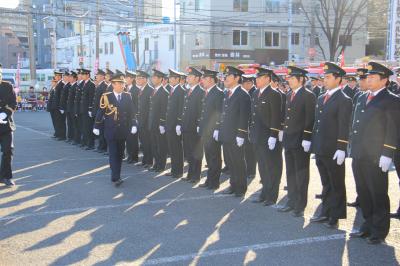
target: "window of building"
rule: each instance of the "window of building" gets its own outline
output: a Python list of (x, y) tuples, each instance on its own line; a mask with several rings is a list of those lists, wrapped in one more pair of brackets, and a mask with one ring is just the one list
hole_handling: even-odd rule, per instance
[(104, 46), (104, 50), (105, 54), (108, 54), (108, 43), (105, 43)]
[(200, 10), (202, 4), (202, 0), (195, 0), (195, 12), (201, 11)]
[(233, 31), (233, 45), (248, 45), (248, 31), (234, 30)]
[(110, 50), (110, 54), (113, 54), (113, 42), (110, 42), (109, 47)]
[(277, 13), (279, 12), (280, 4), (279, 0), (265, 0), (265, 12), (268, 13)]
[(172, 50), (175, 48), (174, 42), (175, 40), (174, 39), (174, 35), (169, 35), (169, 49)]
[(131, 52), (134, 52), (132, 53), (136, 52), (136, 39), (132, 39), (134, 40), (131, 40)]
[(149, 38), (145, 38), (145, 51), (148, 51), (149, 49)]
[(299, 33), (292, 33), (291, 36), (291, 44), (294, 45), (299, 45), (300, 41), (299, 39), (300, 37)]
[(264, 34), (264, 42), (265, 46), (270, 47), (279, 47), (280, 43), (280, 34), (281, 33), (277, 32), (266, 31)]
[(352, 36), (350, 35), (340, 35), (339, 38), (339, 45), (344, 46), (352, 46)]
[(233, 10), (239, 12), (248, 12), (248, 0), (233, 0)]

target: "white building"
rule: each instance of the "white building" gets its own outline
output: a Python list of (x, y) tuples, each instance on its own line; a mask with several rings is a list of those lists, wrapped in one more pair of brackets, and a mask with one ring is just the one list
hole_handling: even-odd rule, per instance
[[(174, 36), (174, 24), (154, 24), (156, 25), (145, 26), (139, 29), (139, 61), (138, 68), (149, 70), (154, 67), (166, 71), (170, 68), (174, 68), (175, 47)], [(81, 47), (81, 36), (70, 37), (57, 40), (57, 64), (59, 68), (78, 69), (81, 65), (86, 68), (94, 69), (96, 64), (95, 47), (95, 31), (84, 31), (88, 34), (82, 35), (82, 50)], [(123, 51), (120, 40), (117, 34), (119, 32), (113, 32), (107, 29), (106, 33), (100, 33), (99, 42), (99, 60), (98, 67), (102, 69), (109, 68), (112, 70), (118, 69), (122, 71), (129, 68), (125, 63)], [(135, 45), (135, 33), (133, 29), (126, 29), (125, 32), (129, 32), (131, 51), (127, 56), (131, 56), (136, 57)], [(179, 49), (176, 49), (177, 53), (177, 62), (179, 62)]]

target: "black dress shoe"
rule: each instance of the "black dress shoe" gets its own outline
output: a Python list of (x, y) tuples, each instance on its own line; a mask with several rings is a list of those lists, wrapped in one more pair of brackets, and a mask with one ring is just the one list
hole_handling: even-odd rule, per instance
[(304, 212), (302, 211), (295, 210), (292, 212), (292, 216), (295, 217), (303, 217), (304, 216)]
[(185, 177), (181, 179), (184, 181), (188, 181), (192, 180), (188, 177)]
[(400, 219), (400, 212), (395, 212), (397, 213), (392, 213), (390, 214), (390, 218)]
[(245, 195), (245, 193), (235, 193), (235, 197), (244, 197)]
[(231, 195), (229, 194), (234, 194), (235, 192), (230, 188), (222, 192), (222, 194)]
[(348, 203), (347, 202), (347, 206), (352, 207), (359, 207), (360, 206), (359, 202), (355, 201), (356, 202)]
[(259, 197), (255, 199), (252, 199), (251, 202), (253, 203), (263, 203), (265, 200), (265, 198)]
[(182, 175), (173, 175), (170, 177), (177, 179), (182, 178)]
[(328, 228), (333, 229), (337, 229), (338, 227), (338, 219), (332, 218), (330, 218), (329, 221), (328, 221), (325, 223), (323, 224)]
[(114, 181), (114, 185), (117, 187), (119, 187), (123, 182), (123, 180), (121, 179), (117, 179), (119, 180)]
[(208, 186), (208, 184), (207, 183), (203, 183), (198, 186), (202, 188), (207, 188)]
[(220, 186), (218, 185), (214, 186), (208, 186), (207, 189), (210, 190), (218, 190)]
[(310, 218), (310, 222), (315, 223), (319, 223), (328, 221), (330, 219), (326, 216), (312, 216), (314, 217)]
[(277, 209), (278, 212), (288, 212), (293, 210), (293, 208), (289, 206), (285, 205), (287, 206), (283, 206)]
[(172, 172), (168, 172), (164, 175), (167, 176), (173, 176), (173, 173)]
[(2, 179), (2, 183), (5, 184), (6, 187), (14, 187), (15, 185), (15, 183), (10, 179)]
[(369, 234), (363, 231), (356, 231), (352, 232), (348, 235), (352, 238), (365, 238), (369, 236)]
[(384, 243), (384, 239), (379, 238), (375, 237), (370, 237), (367, 239), (367, 243), (371, 245), (375, 245), (379, 244)]
[(266, 206), (271, 206), (275, 204), (276, 203), (270, 200), (268, 200), (264, 202), (263, 205)]
[(199, 179), (190, 179), (189, 182), (192, 183), (196, 184), (196, 183), (200, 181)]

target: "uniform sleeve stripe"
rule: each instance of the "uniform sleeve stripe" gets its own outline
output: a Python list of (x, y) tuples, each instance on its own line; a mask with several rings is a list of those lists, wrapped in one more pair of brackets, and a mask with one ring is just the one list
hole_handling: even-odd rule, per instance
[(279, 132), (281, 130), (274, 128), (270, 128), (270, 130), (278, 131)]
[(396, 147), (385, 144), (384, 143), (384, 147), (389, 148), (394, 150), (398, 149)]
[(247, 133), (247, 131), (242, 129), (238, 129), (239, 131)]
[(305, 133), (313, 134), (312, 133), (311, 131), (304, 130)]
[(338, 139), (338, 142), (346, 143), (350, 143), (348, 141), (344, 140)]

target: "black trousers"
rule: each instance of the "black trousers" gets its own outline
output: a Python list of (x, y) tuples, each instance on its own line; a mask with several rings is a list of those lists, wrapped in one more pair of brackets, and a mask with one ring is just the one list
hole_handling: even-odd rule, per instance
[(56, 130), (56, 137), (64, 139), (66, 138), (66, 131), (65, 112), (63, 115), (59, 110), (55, 110), (54, 113), (54, 118)]
[(107, 142), (108, 142), (109, 152), (109, 160), (111, 172), (111, 177), (112, 181), (116, 181), (120, 179), (121, 177), (121, 173), (122, 161), (124, 156), (125, 148), (125, 139), (108, 139)]
[(247, 171), (246, 169), (247, 176), (252, 176), (256, 175), (256, 164), (257, 166), (256, 152), (254, 144), (246, 141), (245, 146), (245, 156)]
[[(394, 163), (399, 180), (400, 182), (400, 152), (396, 152), (394, 156)], [(399, 201), (399, 206), (397, 210), (397, 214), (398, 212), (400, 215), (400, 203)]]
[(303, 151), (303, 149), (289, 149), (285, 151), (285, 155), (286, 167), (288, 190), (288, 199), (289, 197), (288, 205), (297, 211), (304, 211), (307, 204), (308, 192), (309, 178), (309, 174), (310, 154)]
[(167, 131), (167, 138), (170, 156), (171, 162), (171, 173), (175, 176), (179, 176), (183, 175), (183, 147), (182, 136), (178, 136), (174, 130), (170, 131)]
[(346, 198), (345, 175), (345, 162), (341, 165), (337, 165), (337, 161), (332, 159), (332, 156), (328, 156), (316, 155), (316, 163), (322, 180), (327, 180), (323, 183), (322, 206), (322, 210), (321, 215), (329, 217), (335, 219), (342, 219), (346, 218), (346, 205), (347, 201)]
[(53, 110), (49, 111), (51, 118), (52, 123), (54, 131), (54, 136), (58, 137), (56, 136), (58, 136), (58, 132), (57, 131), (58, 129), (56, 125), (55, 116), (55, 112), (56, 111)]
[(356, 181), (356, 185), (358, 188), (360, 204), (363, 216), (365, 220), (361, 228), (362, 231), (368, 233), (373, 237), (384, 239), (388, 234), (390, 226), (390, 203), (388, 195), (388, 172), (383, 172), (376, 162), (369, 160), (365, 160), (353, 159), (353, 173)]
[(153, 159), (151, 142), (151, 138), (150, 131), (146, 128), (148, 127), (141, 127), (139, 124), (139, 128), (138, 130), (139, 134), (139, 138), (143, 154), (142, 162), (147, 165), (153, 165)]
[(154, 159), (154, 163), (153, 167), (157, 169), (158, 170), (164, 170), (166, 165), (167, 153), (167, 145), (166, 134), (160, 134), (158, 127), (157, 129), (155, 129), (151, 130), (151, 142), (152, 154)]
[(0, 135), (0, 143), (2, 155), (1, 161), (0, 172), (0, 178), (9, 179), (13, 178), (12, 174), (12, 170), (11, 165), (13, 154), (14, 147), (13, 140), (13, 133), (11, 130), (10, 132), (4, 133)]
[(201, 175), (201, 170), (203, 154), (203, 146), (201, 141), (201, 137), (199, 136), (197, 132), (193, 132), (185, 131), (183, 134), (183, 144), (185, 157), (187, 158), (188, 164), (188, 172), (187, 177), (192, 180), (199, 180)]
[(81, 115), (74, 115), (73, 121), (74, 125), (75, 132), (74, 135), (74, 142), (80, 144), (82, 143), (82, 119)]
[(67, 114), (66, 112), (67, 126), (67, 136), (68, 140), (73, 140), (74, 138), (75, 129), (74, 127), (75, 125), (73, 121), (74, 117), (72, 113), (68, 112)]
[(222, 167), (221, 145), (219, 142), (215, 141), (212, 135), (209, 135), (204, 138), (203, 142), (204, 144), (204, 148), (205, 156), (208, 167), (206, 183), (209, 187), (216, 187), (220, 185), (220, 179)]
[(135, 161), (138, 161), (139, 151), (139, 145), (138, 134), (129, 134), (126, 141), (126, 146), (128, 157)]
[(82, 127), (83, 139), (83, 143), (84, 145), (89, 147), (92, 148), (94, 147), (94, 136), (93, 131), (94, 119), (92, 118), (87, 114), (81, 114), (82, 116), (82, 123), (83, 121)]
[(239, 194), (246, 193), (247, 189), (247, 175), (246, 171), (245, 150), (244, 146), (238, 147), (236, 143), (223, 143), (224, 159), (230, 171), (231, 176), (230, 177), (230, 184), (231, 188), (235, 193)]
[(104, 130), (102, 129), (100, 129), (100, 135), (98, 137), (98, 144), (97, 149), (105, 152), (106, 150), (107, 152), (107, 142), (104, 136)]
[(281, 180), (283, 163), (282, 156), (282, 147), (280, 143), (277, 143), (274, 150), (269, 150), (268, 146), (260, 144), (256, 146), (256, 154), (258, 165), (259, 172), (261, 179), (262, 186), (262, 190), (260, 196), (263, 200), (267, 200), (276, 203), (279, 193), (279, 188)]

